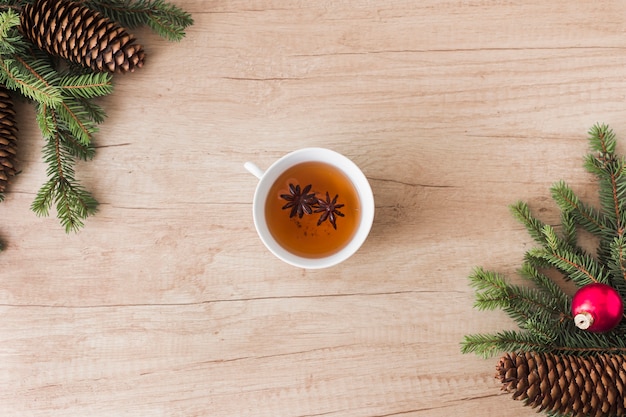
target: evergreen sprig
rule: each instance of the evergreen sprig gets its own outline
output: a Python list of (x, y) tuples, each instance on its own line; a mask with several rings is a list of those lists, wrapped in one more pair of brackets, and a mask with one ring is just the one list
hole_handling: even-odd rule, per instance
[[(78, 160), (91, 160), (95, 155), (94, 138), (106, 116), (105, 110), (94, 101), (113, 92), (113, 76), (108, 73), (97, 73), (70, 63), (59, 62), (40, 50), (23, 37), (19, 29), (21, 8), (35, 0), (0, 0), (0, 83), (34, 103), (36, 110), (36, 119), (44, 140), (43, 157), (47, 167), (47, 179), (38, 192), (31, 206), (36, 215), (47, 216), (52, 208), (56, 209), (57, 216), (67, 232), (76, 231), (83, 227), (85, 219), (97, 211), (98, 202), (77, 180), (74, 163)], [(111, 20), (128, 28), (147, 26), (160, 36), (172, 41), (180, 41), (185, 35), (185, 29), (193, 23), (191, 15), (178, 7), (162, 0), (74, 0), (87, 7), (100, 12)]]
[(128, 28), (134, 28), (140, 26), (147, 26), (160, 36), (171, 41), (179, 41), (184, 38), (186, 28), (194, 23), (191, 15), (185, 11), (174, 5), (161, 0), (139, 0), (132, 2), (125, 0), (82, 0), (81, 3), (100, 12), (111, 19)]
[[(478, 268), (469, 277), (471, 285), (476, 289), (475, 307), (481, 310), (501, 309), (508, 314), (518, 326), (519, 330), (466, 336), (462, 343), (462, 352), (489, 357), (504, 351), (532, 351), (587, 355), (599, 353), (626, 353), (626, 323), (622, 322), (610, 332), (596, 333), (581, 331), (575, 327), (571, 313), (571, 296), (566, 293), (556, 278), (551, 278), (541, 271), (547, 268), (556, 271), (558, 275), (580, 287), (593, 282), (607, 283), (617, 289), (622, 298), (626, 298), (626, 162), (615, 154), (616, 142), (614, 133), (607, 125), (595, 125), (589, 132), (589, 141), (593, 153), (586, 157), (584, 165), (588, 172), (596, 176), (599, 182), (600, 207), (596, 208), (582, 202), (565, 182), (560, 181), (551, 186), (551, 194), (561, 213), (561, 222), (558, 228), (544, 223), (534, 216), (526, 202), (517, 202), (511, 206), (512, 215), (524, 225), (529, 234), (539, 245), (526, 251), (519, 275), (526, 280), (528, 285), (515, 285), (507, 281), (504, 275)], [(585, 230), (597, 238), (599, 242), (596, 254), (586, 253), (577, 243), (577, 228)]]

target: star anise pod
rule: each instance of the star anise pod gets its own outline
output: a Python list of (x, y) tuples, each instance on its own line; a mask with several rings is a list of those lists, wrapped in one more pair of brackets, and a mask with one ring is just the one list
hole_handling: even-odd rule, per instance
[(344, 214), (337, 210), (345, 205), (343, 204), (337, 204), (338, 194), (331, 200), (328, 192), (326, 192), (326, 200), (321, 199), (317, 199), (317, 208), (313, 213), (322, 213), (317, 223), (318, 226), (328, 219), (332, 225), (334, 229), (337, 229), (336, 222), (336, 216), (344, 217)]
[(290, 183), (289, 186), (289, 194), (281, 194), (280, 197), (288, 202), (281, 209), (287, 209), (291, 208), (290, 218), (298, 215), (299, 218), (302, 218), (304, 214), (311, 214), (313, 211), (313, 205), (318, 201), (315, 197), (315, 193), (308, 194), (311, 189), (312, 185), (310, 184), (301, 189), (300, 185), (294, 185)]

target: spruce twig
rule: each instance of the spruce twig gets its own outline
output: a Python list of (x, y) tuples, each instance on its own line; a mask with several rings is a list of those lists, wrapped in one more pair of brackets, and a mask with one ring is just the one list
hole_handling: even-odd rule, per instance
[(49, 167), (47, 171), (48, 180), (39, 191), (31, 207), (36, 214), (42, 216), (47, 216), (51, 207), (54, 203), (61, 222), (67, 232), (76, 231), (83, 227), (85, 218), (97, 211), (97, 201), (75, 180), (74, 163), (75, 154), (80, 153), (80, 146), (87, 146), (91, 141), (75, 143), (76, 138), (64, 122), (58, 111), (45, 105), (40, 105), (37, 118), (46, 142), (44, 149), (44, 158)]
[(111, 19), (130, 29), (142, 26), (147, 26), (160, 36), (171, 41), (179, 41), (185, 37), (185, 29), (194, 23), (191, 15), (178, 7), (161, 0), (138, 0), (131, 3), (127, 0), (81, 0), (80, 2), (89, 7), (100, 12)]

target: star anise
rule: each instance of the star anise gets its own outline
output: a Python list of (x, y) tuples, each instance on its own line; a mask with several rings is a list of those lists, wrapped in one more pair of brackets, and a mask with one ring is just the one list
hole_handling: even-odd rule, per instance
[(302, 218), (304, 214), (311, 214), (313, 211), (313, 206), (317, 201), (314, 193), (308, 194), (311, 189), (312, 185), (310, 184), (301, 189), (300, 185), (294, 185), (290, 183), (289, 186), (289, 194), (281, 194), (280, 197), (288, 202), (281, 209), (287, 209), (291, 208), (290, 218), (298, 215), (299, 218)]
[(343, 204), (337, 204), (338, 194), (331, 200), (328, 192), (326, 192), (326, 200), (321, 199), (317, 199), (317, 208), (313, 213), (322, 213), (317, 223), (318, 226), (328, 219), (332, 225), (334, 229), (337, 229), (336, 222), (336, 216), (344, 217), (344, 214), (337, 210), (345, 205)]

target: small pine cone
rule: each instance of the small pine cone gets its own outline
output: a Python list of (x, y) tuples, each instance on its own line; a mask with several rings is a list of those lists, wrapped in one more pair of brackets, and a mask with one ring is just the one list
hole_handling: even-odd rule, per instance
[(0, 196), (5, 190), (7, 185), (11, 178), (16, 175), (16, 170), (15, 165), (16, 161), (17, 139), (17, 126), (15, 120), (15, 113), (12, 100), (8, 90), (5, 86), (0, 86)]
[(549, 353), (508, 353), (501, 358), (497, 367), (497, 378), (503, 383), (502, 390), (513, 393), (513, 399), (525, 401), (527, 406), (574, 417), (587, 417), (626, 416), (626, 400), (624, 393), (626, 386), (626, 356), (606, 354), (586, 357), (567, 355), (557, 355)]
[(143, 66), (144, 58), (144, 51), (142, 46), (135, 43), (136, 39), (124, 29), (101, 14), (75, 2), (64, 0), (37, 0), (32, 4), (24, 5), (20, 16), (22, 34), (42, 50), (98, 72), (131, 72)]

